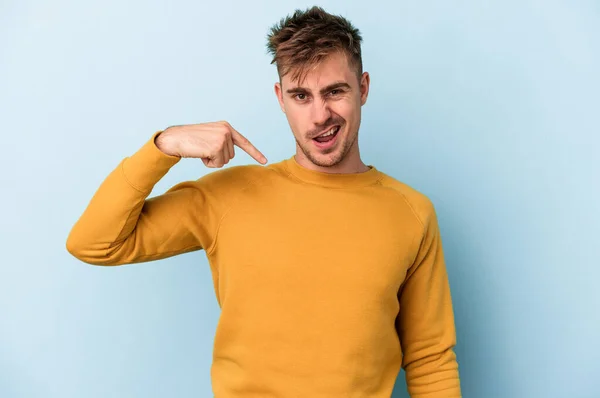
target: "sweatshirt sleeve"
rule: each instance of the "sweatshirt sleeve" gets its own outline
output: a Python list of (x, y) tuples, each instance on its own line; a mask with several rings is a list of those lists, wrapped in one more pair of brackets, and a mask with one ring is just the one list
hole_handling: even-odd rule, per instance
[(163, 194), (151, 198), (147, 197), (157, 183), (181, 158), (168, 155), (159, 150), (153, 139), (162, 131), (158, 131), (133, 155), (122, 160), (114, 170), (104, 180), (91, 199), (85, 210), (72, 228), (67, 239), (66, 248), (74, 256), (84, 262), (96, 265), (118, 265), (156, 260), (195, 250), (211, 248), (219, 218), (212, 192), (203, 183), (203, 179), (176, 184)]
[(407, 386), (411, 398), (461, 398), (461, 392), (457, 360), (454, 350), (456, 343), (456, 334), (449, 282), (445, 265), (441, 239), (436, 214), (432, 204), (428, 202), (423, 220), (423, 234), (415, 261), (409, 270), (399, 294), (400, 310), (398, 320), (398, 329), (403, 352), (403, 361), (402, 366), (405, 371)]

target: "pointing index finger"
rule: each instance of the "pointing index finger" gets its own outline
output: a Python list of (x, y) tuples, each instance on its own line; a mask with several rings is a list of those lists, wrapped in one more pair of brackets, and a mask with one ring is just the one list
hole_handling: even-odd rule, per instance
[(232, 127), (232, 139), (234, 144), (242, 149), (261, 164), (266, 164), (267, 160), (265, 156), (245, 137), (240, 133)]

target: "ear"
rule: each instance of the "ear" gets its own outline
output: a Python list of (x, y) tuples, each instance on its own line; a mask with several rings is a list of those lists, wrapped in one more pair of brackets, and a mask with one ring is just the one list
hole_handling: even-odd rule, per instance
[(276, 82), (274, 87), (275, 93), (277, 97), (280, 107), (284, 114), (285, 114), (285, 106), (283, 100), (281, 83), (280, 82)]
[(361, 106), (365, 104), (366, 103), (369, 91), (370, 83), (370, 76), (368, 72), (364, 72), (361, 77), (360, 85), (361, 101)]

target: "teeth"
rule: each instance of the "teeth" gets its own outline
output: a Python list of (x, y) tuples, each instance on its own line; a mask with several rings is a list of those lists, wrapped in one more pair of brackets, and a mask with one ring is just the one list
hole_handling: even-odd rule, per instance
[(320, 137), (324, 137), (332, 135), (337, 127), (338, 126), (335, 126), (326, 133), (322, 135), (318, 136)]

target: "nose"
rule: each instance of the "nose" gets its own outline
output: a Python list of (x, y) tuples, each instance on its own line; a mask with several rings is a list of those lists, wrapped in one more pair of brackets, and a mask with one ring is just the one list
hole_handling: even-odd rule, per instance
[(330, 119), (332, 114), (329, 105), (326, 101), (313, 101), (312, 108), (312, 117), (313, 123), (317, 126), (322, 126)]

